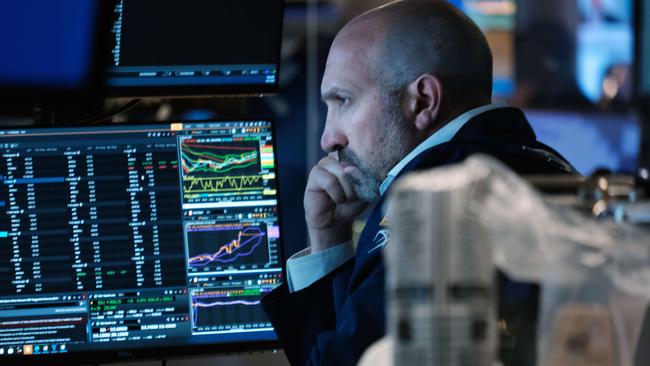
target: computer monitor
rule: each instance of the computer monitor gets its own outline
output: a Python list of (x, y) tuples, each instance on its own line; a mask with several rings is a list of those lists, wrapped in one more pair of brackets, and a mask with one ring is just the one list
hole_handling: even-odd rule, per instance
[(7, 109), (16, 107), (16, 103), (29, 105), (36, 102), (51, 102), (66, 99), (86, 98), (91, 94), (99, 94), (102, 78), (107, 64), (101, 63), (105, 58), (100, 56), (104, 46), (106, 22), (108, 18), (109, 9), (103, 1), (91, 0), (47, 1), (39, 0), (4, 1), (0, 13), (0, 113), (4, 114)]
[(277, 90), (279, 78), (280, 51), (283, 9), (283, 0), (117, 0), (114, 11), (112, 59), (108, 80), (109, 92), (111, 96), (184, 96), (250, 94), (272, 93)]
[(642, 124), (637, 115), (597, 112), (536, 110), (528, 109), (526, 115), (539, 141), (543, 142), (559, 152), (583, 175), (588, 176), (597, 171), (608, 170), (614, 173), (627, 174), (634, 174), (638, 168), (641, 145)]
[(113, 361), (118, 359), (251, 350), (276, 347), (276, 336), (260, 305), (260, 298), (282, 282), (284, 264), (279, 220), (274, 139), (270, 120), (235, 120), (124, 125), (0, 130), (0, 207), (0, 323), (0, 362), (41, 364)]
[(549, 0), (542, 2), (534, 0), (518, 0), (518, 5), (516, 49), (517, 69), (517, 101), (527, 107), (555, 109), (592, 109), (596, 106), (601, 109), (627, 110), (631, 101), (633, 78), (632, 68), (634, 57), (633, 0), (602, 0), (598, 1), (582, 0)]

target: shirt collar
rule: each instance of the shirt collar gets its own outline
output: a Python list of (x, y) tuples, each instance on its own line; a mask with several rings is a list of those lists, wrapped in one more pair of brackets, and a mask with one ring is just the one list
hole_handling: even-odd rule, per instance
[(396, 177), (403, 169), (408, 164), (417, 156), (424, 151), (436, 146), (450, 141), (456, 134), (468, 121), (482, 113), (495, 109), (507, 107), (507, 104), (498, 102), (485, 105), (472, 109), (462, 114), (448, 123), (430, 136), (420, 144), (400, 161), (388, 174), (386, 178), (382, 183), (380, 187), (380, 194), (383, 195)]

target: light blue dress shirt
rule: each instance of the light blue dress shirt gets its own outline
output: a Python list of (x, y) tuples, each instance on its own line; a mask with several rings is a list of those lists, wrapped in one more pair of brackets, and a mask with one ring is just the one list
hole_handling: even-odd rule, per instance
[[(355, 256), (355, 249), (352, 242), (346, 242), (316, 253), (312, 254), (309, 247), (293, 255), (287, 262), (287, 281), (290, 292), (299, 291), (309, 286)], [(407, 155), (387, 174), (387, 178), (383, 181), (380, 187), (380, 193), (383, 195), (403, 168), (417, 156), (425, 150), (450, 141), (456, 134), (468, 121), (482, 113), (499, 108), (508, 107), (503, 103), (493, 103), (469, 110), (448, 123), (430, 136)]]

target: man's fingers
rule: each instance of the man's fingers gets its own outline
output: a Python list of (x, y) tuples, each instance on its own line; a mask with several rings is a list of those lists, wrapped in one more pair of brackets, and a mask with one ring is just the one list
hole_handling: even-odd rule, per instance
[(325, 191), (330, 198), (337, 204), (344, 203), (346, 200), (346, 194), (337, 176), (333, 175), (319, 164), (313, 168), (308, 179), (307, 188), (308, 191)]
[(341, 205), (337, 205), (337, 216), (342, 217), (351, 217), (355, 218), (362, 214), (366, 210), (370, 203), (358, 200), (354, 202), (346, 203)]
[(320, 161), (318, 165), (331, 174), (337, 178), (345, 194), (345, 202), (349, 202), (357, 200), (356, 192), (352, 184), (344, 171), (344, 167), (339, 164), (338, 160), (330, 156), (328, 156)]

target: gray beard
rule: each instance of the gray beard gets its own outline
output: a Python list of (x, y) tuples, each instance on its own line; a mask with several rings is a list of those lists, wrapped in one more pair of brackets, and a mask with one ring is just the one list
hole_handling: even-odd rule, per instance
[(339, 151), (339, 160), (347, 163), (356, 167), (360, 173), (359, 175), (347, 175), (353, 187), (358, 198), (363, 201), (372, 203), (378, 201), (380, 194), (379, 188), (381, 183), (378, 178), (374, 177), (370, 172), (368, 168), (363, 164), (355, 153), (346, 148)]

